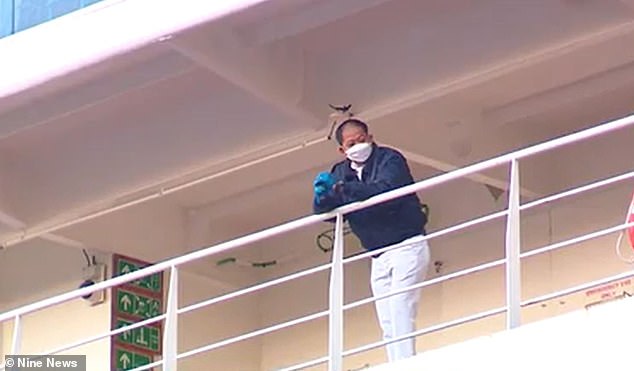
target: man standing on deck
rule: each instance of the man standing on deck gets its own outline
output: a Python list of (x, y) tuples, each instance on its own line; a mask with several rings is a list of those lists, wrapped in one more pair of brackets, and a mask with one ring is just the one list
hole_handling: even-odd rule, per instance
[[(429, 246), (424, 238), (427, 219), (421, 208), (417, 194), (411, 194), (348, 214), (346, 218), (353, 232), (360, 240), (364, 248), (371, 251), (390, 246), (400, 246), (392, 250), (373, 256), (371, 266), (371, 289), (375, 297), (416, 284), (424, 278), (430, 262)], [(376, 145), (366, 123), (359, 118), (351, 117), (340, 123), (335, 132), (340, 153), (345, 156), (344, 160), (334, 165), (330, 172), (322, 172), (314, 180), (314, 195), (313, 208), (315, 213), (323, 213), (348, 203), (364, 200), (373, 196), (413, 183), (413, 178), (404, 156), (396, 150)], [(420, 292), (416, 289), (375, 301), (375, 305), (384, 340), (388, 341), (415, 331), (415, 323)], [(415, 355), (415, 338), (408, 338), (386, 345), (388, 361), (394, 361)]]

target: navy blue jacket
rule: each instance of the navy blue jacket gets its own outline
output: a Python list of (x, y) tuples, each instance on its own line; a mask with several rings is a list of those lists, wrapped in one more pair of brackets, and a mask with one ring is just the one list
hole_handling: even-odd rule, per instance
[[(343, 181), (342, 190), (338, 192), (332, 191), (319, 199), (315, 197), (313, 203), (313, 209), (315, 213), (323, 213), (345, 204), (364, 200), (373, 196), (413, 183), (413, 179), (406, 161), (402, 154), (395, 150), (390, 148), (373, 145), (373, 152), (366, 162), (362, 172), (362, 181), (359, 180), (356, 171), (351, 168), (349, 159), (334, 165), (331, 171), (336, 181)], [(364, 249), (373, 250), (397, 243), (414, 236), (425, 233), (424, 229), (427, 219), (421, 209), (420, 201), (415, 193), (405, 196), (345, 215), (353, 232), (360, 240)]]

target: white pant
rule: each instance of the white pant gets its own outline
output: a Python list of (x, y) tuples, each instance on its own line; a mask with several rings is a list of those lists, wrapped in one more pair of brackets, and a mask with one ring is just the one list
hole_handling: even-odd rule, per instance
[[(398, 289), (413, 285), (424, 279), (430, 262), (430, 254), (428, 245), (422, 235), (413, 237), (402, 242), (397, 245), (409, 245), (386, 252), (372, 259), (371, 274), (371, 287), (374, 296), (379, 296)], [(384, 340), (389, 340), (414, 331), (420, 292), (420, 288), (383, 299), (375, 301), (377, 315), (383, 334)], [(388, 360), (390, 362), (416, 355), (414, 337), (386, 345)]]

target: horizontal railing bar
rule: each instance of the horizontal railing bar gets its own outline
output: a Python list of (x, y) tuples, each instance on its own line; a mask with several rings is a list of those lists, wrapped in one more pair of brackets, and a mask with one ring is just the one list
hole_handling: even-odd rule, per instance
[(569, 197), (591, 190), (632, 178), (634, 178), (634, 171), (633, 171), (622, 174), (598, 181), (592, 183), (559, 193), (536, 200), (532, 201), (520, 206), (521, 210), (529, 209), (537, 206), (555, 201), (564, 198)]
[[(205, 301), (180, 309), (179, 314), (191, 311), (229, 299), (282, 283), (314, 273), (328, 269), (331, 263), (327, 264), (313, 268), (307, 271), (301, 272), (242, 290)], [(480, 217), (436, 232), (428, 234), (424, 239), (431, 239), (460, 230), (465, 228), (501, 217), (507, 214), (506, 210)], [(572, 196), (578, 193), (574, 190), (570, 190), (553, 195), (531, 202), (525, 204), (520, 207), (523, 211), (546, 203), (555, 201), (563, 198)], [(586, 191), (634, 177), (634, 171), (623, 174), (592, 183), (581, 187)], [(485, 269), (504, 264), (504, 259), (497, 261), (478, 266), (448, 275), (448, 276), (439, 277), (447, 280), (477, 272)], [(375, 300), (405, 292), (409, 290), (431, 285), (443, 281), (443, 279), (436, 278), (413, 286), (409, 288), (402, 289), (379, 296)], [(352, 262), (382, 252), (383, 248), (378, 250), (359, 254), (344, 260), (344, 263)], [(369, 303), (371, 298), (368, 298), (363, 300), (343, 306), (345, 310)], [(405, 245), (396, 247), (397, 249)]]
[(473, 267), (432, 279), (423, 281), (413, 285), (391, 291), (385, 294), (373, 296), (344, 305), (344, 310), (352, 309), (375, 301), (383, 299), (409, 291), (429, 286), (446, 281), (464, 276), (505, 264), (505, 259), (500, 259), (498, 260), (486, 263)]
[(90, 343), (122, 333), (154, 323), (164, 320), (166, 316), (165, 314), (161, 314), (161, 315), (139, 322), (124, 326), (99, 335), (97, 335), (87, 340), (80, 341), (44, 353), (42, 354), (48, 355), (52, 355), (72, 349)]
[(397, 189), (374, 196), (364, 201), (348, 204), (341, 207), (335, 210), (340, 213), (346, 214), (400, 197), (452, 180), (471, 174), (483, 171), (510, 162), (511, 160), (524, 158), (535, 154), (562, 146), (571, 143), (625, 127), (634, 124), (634, 114), (626, 117), (603, 124), (568, 135), (519, 150), (491, 159), (487, 160), (446, 173)]
[(419, 330), (388, 340), (384, 340), (364, 346), (356, 348), (354, 348), (344, 352), (344, 356), (350, 356), (368, 350), (403, 340), (408, 338), (415, 337), (439, 331), (466, 323), (474, 321), (491, 316), (500, 314), (507, 310), (505, 306), (489, 310), (439, 324), (430, 326), (426, 328)]
[(268, 238), (329, 219), (333, 216), (329, 214), (321, 214), (319, 215), (313, 215), (299, 219), (245, 236), (241, 237), (181, 256), (148, 266), (139, 270), (116, 277), (87, 287), (62, 294), (4, 313), (0, 315), (0, 323), (10, 319), (17, 315), (21, 315), (35, 311), (84, 296), (100, 290), (106, 289), (145, 277), (145, 276), (157, 273), (175, 266), (179, 266), (201, 258)]
[[(505, 264), (505, 259), (500, 259), (495, 261), (490, 262), (432, 279), (428, 280), (378, 296), (365, 298), (352, 303), (347, 304), (343, 306), (344, 311), (351, 309), (412, 290), (417, 289), (460, 277)], [(201, 348), (197, 349), (198, 353), (213, 349), (236, 342), (266, 333), (322, 317), (326, 316), (328, 311), (313, 314), (306, 318), (294, 320), (293, 324), (285, 323), (274, 326), (220, 342), (209, 345), (205, 349)], [(542, 252), (549, 251), (565, 247), (580, 242), (612, 233), (616, 231), (634, 226), (634, 222), (602, 230), (580, 237), (554, 244), (538, 249)], [(164, 315), (158, 317), (118, 329), (114, 330), (107, 334), (97, 336), (81, 343), (66, 347), (56, 351), (58, 352), (69, 349), (129, 330), (149, 323), (156, 322), (163, 319)], [(179, 309), (179, 314), (203, 307), (208, 301)], [(274, 280), (258, 286), (266, 285), (270, 286), (281, 283), (287, 276), (280, 279)], [(318, 267), (312, 268), (311, 273), (327, 269), (331, 264), (327, 264)], [(535, 255), (534, 250), (521, 255), (522, 258)], [(293, 275), (308, 275), (307, 270)], [(241, 291), (255, 291), (255, 286)], [(227, 295), (238, 295), (246, 293), (235, 292)], [(211, 300), (221, 301), (222, 296)], [(546, 295), (556, 297), (557, 293)], [(525, 302), (521, 305), (527, 305)]]
[[(348, 350), (343, 352), (343, 357), (352, 355), (383, 346), (390, 343), (400, 341), (404, 339), (414, 337), (441, 330), (490, 316), (502, 313), (506, 310), (506, 307), (501, 307), (454, 320), (435, 325), (403, 335), (393, 339), (388, 340), (384, 340)], [(306, 362), (281, 369), (280, 371), (293, 371), (315, 366), (323, 363), (327, 361), (328, 357), (326, 356)]]
[(152, 369), (155, 367), (163, 365), (164, 361), (162, 359), (157, 361), (144, 365), (138, 367), (127, 371), (142, 371)]
[(327, 270), (331, 267), (331, 262), (323, 265), (315, 267), (270, 281), (220, 296), (181, 308), (177, 312), (178, 314), (182, 314), (208, 306), (219, 302), (237, 297), (262, 289), (270, 287), (312, 274)]
[(302, 370), (307, 368), (316, 366), (327, 362), (329, 358), (328, 356), (324, 356), (319, 358), (310, 361), (285, 368), (280, 369), (277, 371), (289, 371)]
[[(592, 183), (570, 190), (562, 192), (520, 205), (520, 210), (522, 211), (578, 194), (579, 193), (587, 191), (628, 179), (634, 178), (634, 171), (619, 175)], [(472, 226), (481, 224), (505, 216), (508, 212), (505, 210), (496, 212), (461, 223), (435, 232), (430, 233), (422, 238), (421, 241), (425, 241), (465, 229)], [(362, 253), (346, 259), (344, 259), (344, 264), (352, 262), (372, 256), (381, 253), (400, 248), (407, 245), (399, 245), (395, 246), (388, 246), (383, 248)], [(580, 189), (583, 191), (578, 191)]]
[[(158, 316), (122, 327), (109, 331), (109, 332), (100, 334), (87, 339), (75, 342), (56, 349), (44, 352), (43, 355), (52, 355), (73, 349), (87, 344), (125, 332), (157, 322), (162, 320), (167, 316), (164, 314)], [(0, 370), (4, 370), (6, 366), (3, 364), (0, 365)]]
[[(525, 307), (574, 293), (622, 279), (630, 277), (634, 274), (634, 270), (632, 270), (608, 277), (596, 280), (544, 295), (523, 301), (520, 306)], [(390, 340), (374, 343), (361, 347), (350, 350), (344, 352), (344, 356), (348, 356), (378, 347), (403, 340), (407, 338), (418, 336), (446, 328), (452, 326), (447, 326), (447, 323), (439, 325), (443, 328), (435, 328), (437, 325), (429, 327), (425, 329), (406, 334)], [(490, 311), (480, 313), (475, 316), (479, 317), (465, 322), (463, 318), (451, 322), (458, 321), (462, 323), (468, 322), (486, 317), (491, 315), (495, 315), (505, 311), (506, 307), (494, 309)], [(482, 315), (487, 313), (487, 315)]]
[[(436, 284), (445, 281), (474, 273), (504, 264), (505, 259), (501, 259), (490, 262), (432, 279), (428, 280), (378, 296), (365, 298), (343, 306), (344, 311), (408, 291)], [(274, 331), (322, 317), (327, 315), (329, 311), (324, 311), (289, 322), (280, 324), (267, 328), (199, 348), (191, 352), (197, 352), (190, 355), (200, 353)], [(634, 222), (605, 229), (582, 236), (557, 243), (522, 254), (521, 258), (536, 255), (535, 251), (545, 252), (565, 247), (580, 242), (599, 237), (634, 226)], [(166, 315), (162, 315), (155, 318), (117, 329), (105, 334), (56, 350), (58, 352), (69, 349), (129, 330), (143, 325), (162, 320)], [(256, 290), (256, 286), (250, 288), (229, 294), (187, 307), (181, 308), (179, 314), (213, 304), (209, 301), (221, 302), (223, 297), (229, 295), (238, 296)], [(331, 264), (311, 268), (309, 271), (299, 272), (291, 276), (301, 276), (327, 269)], [(289, 280), (287, 276), (257, 286), (272, 286)], [(543, 297), (557, 297), (557, 292)], [(523, 306), (528, 304), (522, 302)]]
[(521, 306), (527, 306), (550, 300), (559, 297), (571, 294), (577, 292), (589, 289), (595, 286), (602, 285), (614, 281), (630, 277), (630, 276), (634, 275), (634, 270), (630, 270), (619, 274), (589, 282), (571, 287), (566, 289), (547, 294), (523, 301)]
[(621, 224), (584, 235), (559, 242), (555, 243), (520, 254), (520, 258), (525, 258), (571, 245), (572, 245), (608, 235), (628, 228), (634, 227), (634, 222), (627, 223)]
[[(380, 341), (349, 350), (343, 353), (344, 356), (349, 356), (409, 338), (419, 336), (483, 318), (505, 312), (507, 307), (501, 307), (492, 310), (479, 313), (471, 316), (463, 317), (459, 319), (428, 327), (424, 329), (416, 331), (385, 341)], [(634, 275), (634, 271), (629, 271), (575, 286), (548, 294), (532, 298), (521, 302), (521, 306), (524, 307), (567, 295), (618, 280), (630, 277)], [(281, 370), (286, 371), (290, 371), (297, 370), (318, 365), (326, 361), (329, 357), (323, 357)]]
[(426, 241), (454, 232), (467, 228), (471, 226), (499, 218), (507, 214), (507, 210), (504, 210), (473, 219), (444, 229), (442, 230), (430, 233), (424, 236), (419, 240), (414, 243), (398, 244), (389, 246), (355, 255), (348, 258), (344, 259), (344, 264), (360, 260), (374, 255), (401, 248), (424, 241)]
[[(383, 346), (391, 343), (445, 329), (451, 327), (502, 313), (506, 310), (506, 307), (501, 307), (492, 310), (481, 312), (477, 314), (465, 317), (429, 327), (416, 331), (388, 340), (384, 340), (348, 350), (343, 353), (344, 356), (349, 356)], [(524, 307), (560, 297), (618, 280), (630, 277), (634, 275), (634, 271), (629, 271), (575, 286), (562, 290), (523, 301), (520, 306)], [(325, 362), (328, 357), (323, 357), (281, 370), (286, 371), (292, 371), (315, 366)]]
[[(30, 313), (98, 291), (117, 286), (164, 270), (172, 266), (177, 266), (224, 251), (255, 242), (329, 219), (336, 213), (348, 213), (374, 205), (473, 173), (479, 172), (512, 160), (525, 157), (630, 125), (634, 122), (633, 115), (599, 126), (511, 153), (457, 170), (376, 196), (364, 201), (343, 206), (328, 213), (309, 216), (203, 249), (175, 258), (149, 266), (140, 270), (31, 304), (0, 315), (0, 323), (18, 316)], [(179, 309), (179, 314), (184, 313), (294, 279), (327, 269), (329, 264), (252, 287)], [(522, 205), (523, 210), (632, 177), (634, 172), (625, 174), (567, 191)], [(628, 223), (544, 247), (522, 254), (524, 258), (603, 236), (627, 228), (634, 226), (634, 223)], [(427, 235), (425, 239), (436, 237), (501, 217), (508, 212), (504, 210)], [(143, 326), (137, 323), (54, 350), (57, 353)], [(201, 352), (239, 341), (281, 328), (293, 325), (287, 323), (274, 326), (201, 348)], [(501, 264), (496, 261), (466, 270), (471, 273)], [(379, 252), (373, 251), (350, 258), (346, 262), (355, 261)], [(378, 299), (371, 297), (372, 301), (365, 298), (363, 303), (359, 302), (346, 305), (346, 310)], [(453, 278), (449, 275), (438, 278), (438, 282)], [(438, 283), (433, 280), (429, 280), (419, 287)], [(160, 321), (164, 315), (147, 321), (150, 323)], [(314, 318), (310, 316), (295, 321), (306, 321)], [(456, 271), (457, 276), (468, 274)], [(400, 292), (394, 292), (385, 296), (392, 296)], [(550, 294), (543, 297), (550, 297), (556, 294)]]
[[(374, 297), (370, 297), (345, 305), (344, 310), (350, 309), (382, 299), (403, 293), (412, 290), (421, 288), (474, 273), (497, 266), (503, 265), (506, 259), (500, 259), (495, 261), (490, 262), (432, 279), (417, 283), (417, 284), (391, 291), (385, 294)], [(631, 222), (612, 227), (574, 238), (553, 244), (521, 254), (520, 257), (524, 258), (535, 255), (541, 252), (551, 251), (596, 238), (613, 233), (626, 228), (634, 227), (634, 222)]]
[(22, 315), (99, 291), (135, 280), (145, 276), (160, 272), (173, 266), (178, 266), (221, 252), (255, 242), (316, 223), (330, 219), (338, 213), (345, 214), (365, 208), (427, 188), (474, 173), (480, 172), (516, 159), (523, 158), (534, 154), (625, 127), (634, 123), (634, 114), (601, 125), (510, 153), (456, 170), (397, 189), (378, 195), (364, 201), (346, 205), (327, 213), (309, 216), (209, 247), (155, 264), (134, 272), (124, 275), (86, 287), (24, 306), (0, 315), (0, 323), (19, 315)]
[[(506, 259), (500, 259), (491, 262), (440, 277), (425, 281), (419, 283), (408, 287), (393, 291), (383, 295), (363, 299), (346, 305), (342, 308), (346, 310), (361, 306), (366, 304), (408, 291), (428, 286), (504, 264)], [(296, 319), (292, 321), (283, 323), (215, 343), (184, 353), (178, 356), (179, 359), (214, 349), (288, 327), (306, 322), (326, 316), (329, 311), (323, 311), (308, 316)], [(398, 338), (371, 344), (367, 346), (370, 349), (374, 348), (410, 337), (420, 335), (473, 320), (472, 316), (468, 316), (460, 319), (429, 327), (411, 334), (402, 336)], [(537, 298), (538, 301), (545, 297), (555, 297), (560, 296), (564, 293), (578, 291), (589, 285), (581, 285), (574, 288), (562, 291)], [(481, 318), (483, 313), (487, 315), (484, 316), (505, 312), (506, 307), (504, 307), (477, 314), (475, 319)], [(325, 362), (328, 357), (324, 357), (326, 360), (320, 359), (312, 361), (317, 363), (303, 364), (302, 368), (308, 367)], [(593, 282), (591, 286), (603, 281), (608, 282), (625, 275), (620, 275)], [(344, 356), (355, 354), (355, 350), (344, 352)], [(532, 301), (525, 301), (520, 305), (525, 306), (531, 304), (534, 300)], [(620, 226), (621, 229), (629, 227), (627, 224)], [(568, 246), (560, 243), (558, 248)], [(609, 228), (611, 234), (614, 228)]]
[[(218, 342), (214, 343), (181, 354), (176, 358), (180, 359), (224, 346), (265, 334), (299, 324), (327, 316), (329, 311), (322, 311), (284, 323), (272, 326)], [(503, 264), (505, 260), (501, 260), (485, 264), (477, 267), (471, 268), (432, 280), (426, 281), (410, 287), (392, 292), (384, 297), (398, 294), (405, 291), (414, 289), (418, 286), (425, 286), (472, 273), (478, 270), (483, 270), (494, 266)], [(344, 310), (350, 309), (372, 301), (381, 299), (383, 295), (371, 298), (361, 300), (344, 306)]]
[[(327, 316), (328, 310), (317, 313), (263, 329), (211, 344), (181, 354), (177, 357), (181, 359), (265, 334)], [(345, 305), (342, 309), (347, 310), (411, 290), (417, 289), (470, 274), (504, 264), (505, 260), (501, 259), (440, 277), (429, 280), (379, 296), (364, 299)], [(632, 272), (627, 272), (619, 275), (595, 281), (568, 289), (545, 295), (522, 302), (522, 307), (588, 288), (604, 282), (606, 283), (632, 274)], [(77, 346), (138, 327), (161, 320), (164, 316), (162, 316), (118, 329), (94, 339), (66, 348), (71, 349)], [(634, 226), (634, 222), (606, 229), (581, 237), (584, 241), (590, 239), (585, 236), (597, 237)], [(580, 237), (568, 240), (545, 247), (551, 250), (561, 248), (579, 242)], [(383, 341), (365, 346), (367, 350), (384, 345), (391, 342), (399, 341), (400, 337), (387, 342)], [(327, 269), (330, 263), (322, 266), (310, 269), (316, 271)], [(272, 285), (279, 282), (279, 279), (264, 284)], [(425, 334), (424, 332), (416, 335), (404, 335), (403, 338)], [(139, 371), (157, 366), (152, 363), (153, 367), (139, 368)], [(343, 356), (353, 354), (346, 351)], [(190, 307), (180, 309), (194, 310)], [(199, 303), (193, 306), (200, 307)], [(506, 310), (502, 307), (501, 311)]]
[(178, 355), (177, 359), (186, 358), (201, 353), (219, 348), (228, 345), (255, 337), (263, 335), (282, 329), (307, 322), (323, 317), (327, 316), (329, 312), (325, 311), (319, 312), (306, 316), (282, 323), (271, 326), (245, 334), (210, 344), (185, 352)]
[[(344, 311), (354, 308), (379, 300), (408, 291), (428, 286), (459, 277), (504, 264), (505, 258), (494, 261), (460, 271), (451, 274), (425, 281), (397, 290), (392, 291), (386, 294), (374, 297), (365, 298), (343, 306)], [(421, 335), (438, 326), (446, 326), (446, 323), (427, 328), (386, 342), (382, 342), (371, 344), (369, 349), (404, 339), (408, 337)], [(539, 297), (536, 300), (541, 301), (546, 297), (555, 297), (560, 296), (564, 293), (578, 291), (589, 285), (581, 285), (576, 287), (551, 294)], [(594, 282), (590, 285), (595, 285), (599, 282), (609, 282), (624, 275), (618, 275), (616, 276)], [(310, 320), (326, 316), (328, 311), (312, 314)], [(316, 364), (303, 364), (303, 367), (308, 367), (325, 362), (321, 359), (310, 361)], [(613, 233), (615, 228), (613, 227), (605, 230), (593, 233), (595, 237), (599, 236), (599, 232), (611, 231), (608, 233)], [(506, 311), (506, 307), (494, 309), (495, 314)], [(531, 299), (531, 301), (525, 301), (520, 304), (523, 306), (529, 305), (536, 299)], [(634, 225), (634, 222), (619, 226), (621, 229), (628, 228), (629, 224)], [(556, 248), (560, 248), (570, 245), (566, 244), (558, 243)], [(351, 351), (345, 351), (344, 356), (352, 354)], [(463, 317), (462, 319), (455, 320), (461, 323), (465, 322)], [(253, 333), (242, 335), (251, 337)], [(578, 240), (578, 238), (574, 238), (568, 241)], [(280, 326), (289, 327), (281, 324), (275, 326)], [(229, 339), (224, 341), (226, 342), (233, 340)], [(294, 321), (301, 321), (301, 318)]]

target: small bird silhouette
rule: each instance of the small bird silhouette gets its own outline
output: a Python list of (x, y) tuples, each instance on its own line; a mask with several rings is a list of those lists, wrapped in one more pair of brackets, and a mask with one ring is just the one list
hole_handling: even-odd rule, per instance
[(329, 107), (334, 110), (343, 113), (347, 113), (350, 109), (352, 106), (352, 104), (344, 105), (340, 106), (332, 105), (334, 104), (329, 104)]
[(347, 116), (351, 117), (353, 116), (352, 112), (349, 112), (352, 106), (352, 104), (343, 105), (339, 106), (331, 104), (328, 104), (330, 108), (337, 112), (330, 115), (330, 118), (333, 120), (331, 126), (327, 139), (331, 141), (334, 131), (335, 127), (338, 121), (347, 115)]

